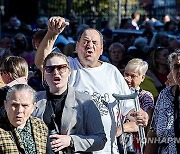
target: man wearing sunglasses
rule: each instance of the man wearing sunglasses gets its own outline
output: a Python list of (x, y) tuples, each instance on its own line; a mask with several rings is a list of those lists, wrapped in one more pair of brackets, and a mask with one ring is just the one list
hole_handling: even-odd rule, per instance
[[(75, 87), (75, 89), (82, 92), (87, 93), (93, 96), (95, 103), (100, 112), (106, 135), (107, 141), (104, 149), (93, 153), (110, 154), (115, 154), (119, 153), (116, 142), (117, 120), (118, 114), (117, 105), (112, 95), (113, 93), (125, 95), (130, 94), (130, 91), (123, 77), (120, 73), (117, 68), (112, 65), (105, 62), (100, 61), (99, 58), (103, 51), (103, 38), (101, 33), (95, 29), (91, 28), (83, 31), (79, 36), (78, 40), (76, 44), (76, 50), (78, 53), (78, 58), (73, 58), (69, 57), (69, 61), (71, 65), (71, 76), (69, 82), (71, 86)], [(40, 45), (37, 51), (35, 59), (35, 63), (42, 71), (42, 64), (45, 58), (51, 51), (53, 47), (55, 41), (59, 33), (61, 33), (64, 29), (69, 23), (65, 21), (65, 19), (61, 17), (53, 17), (49, 19), (48, 27), (48, 31)], [(122, 114), (127, 117), (131, 120), (136, 120), (137, 124), (146, 126), (148, 121), (148, 115), (143, 111), (138, 112), (134, 112), (134, 106), (132, 100), (123, 102)], [(131, 117), (132, 114), (135, 118)]]

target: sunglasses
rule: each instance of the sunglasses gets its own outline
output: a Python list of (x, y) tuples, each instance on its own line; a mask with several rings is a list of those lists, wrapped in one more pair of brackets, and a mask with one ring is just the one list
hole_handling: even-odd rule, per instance
[(57, 70), (60, 74), (61, 74), (66, 72), (67, 68), (70, 68), (66, 65), (68, 64), (64, 64), (60, 65), (55, 65), (49, 66), (45, 66), (45, 72), (48, 73), (52, 73), (56, 68)]

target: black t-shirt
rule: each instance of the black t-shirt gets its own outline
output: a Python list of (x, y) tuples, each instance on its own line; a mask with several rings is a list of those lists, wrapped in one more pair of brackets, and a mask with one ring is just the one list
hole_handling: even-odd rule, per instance
[[(57, 126), (58, 126), (59, 132), (60, 134), (61, 126), (61, 119), (64, 106), (66, 97), (67, 95), (67, 89), (65, 92), (60, 95), (55, 95), (51, 94), (48, 90), (47, 93), (47, 103), (44, 115), (43, 114), (43, 119), (47, 126), (48, 126), (49, 130), (53, 130), (55, 129), (55, 125), (53, 121), (53, 117), (54, 119), (54, 120)], [(55, 114), (55, 116), (51, 116), (54, 114)]]

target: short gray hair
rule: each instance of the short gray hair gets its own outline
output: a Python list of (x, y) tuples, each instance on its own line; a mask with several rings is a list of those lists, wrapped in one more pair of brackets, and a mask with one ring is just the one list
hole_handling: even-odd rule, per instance
[(180, 49), (178, 49), (172, 53), (168, 56), (168, 61), (170, 68), (171, 70), (173, 66), (173, 59), (174, 61), (175, 57), (180, 56)]
[(20, 91), (24, 91), (22, 90), (30, 92), (32, 95), (32, 103), (35, 103), (36, 101), (36, 91), (28, 85), (24, 84), (17, 84), (13, 86), (8, 90), (8, 91), (6, 95), (6, 101), (9, 101), (11, 98), (12, 94), (15, 94), (13, 93)]
[(142, 60), (143, 59), (137, 58), (133, 58), (133, 59), (129, 61), (125, 68), (125, 70), (128, 69), (133, 70), (137, 72), (141, 75), (145, 75), (148, 69), (148, 63), (147, 62)]

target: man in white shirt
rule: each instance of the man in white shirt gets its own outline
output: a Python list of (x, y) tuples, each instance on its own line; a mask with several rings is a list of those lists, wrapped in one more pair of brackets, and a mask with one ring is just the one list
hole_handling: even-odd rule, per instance
[[(76, 46), (76, 50), (78, 54), (78, 58), (69, 58), (70, 63), (71, 67), (71, 75), (69, 83), (72, 86), (77, 90), (90, 94), (94, 99), (96, 105), (100, 112), (106, 135), (108, 141), (107, 142), (103, 150), (93, 153), (110, 154), (118, 154), (118, 150), (116, 141), (117, 121), (118, 114), (117, 105), (112, 95), (113, 93), (125, 95), (130, 93), (129, 89), (124, 79), (121, 74), (116, 67), (110, 64), (105, 62), (99, 61), (99, 58), (103, 51), (103, 39), (102, 35), (97, 29), (90, 28), (83, 31), (79, 36)], [(45, 57), (50, 53), (58, 34), (62, 32), (69, 23), (64, 21), (66, 20), (61, 17), (53, 17), (49, 19), (48, 27), (48, 31), (40, 45), (37, 51), (35, 60), (35, 64), (42, 70), (42, 63)], [(135, 116), (136, 122), (142, 125), (146, 125), (148, 120), (147, 114), (142, 110), (138, 113), (134, 113), (134, 104), (130, 101), (125, 101), (121, 103), (123, 103), (122, 114), (132, 120), (134, 119), (130, 114)]]

